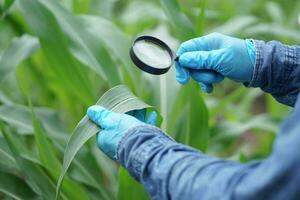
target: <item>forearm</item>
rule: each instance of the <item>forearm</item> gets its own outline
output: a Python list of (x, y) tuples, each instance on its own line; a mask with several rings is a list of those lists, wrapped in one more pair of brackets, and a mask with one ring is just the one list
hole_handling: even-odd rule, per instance
[(256, 61), (252, 79), (248, 86), (253, 87), (259, 87), (266, 92), (270, 93), (280, 102), (292, 106), (294, 106), (297, 96), (300, 90), (300, 46), (292, 46), (284, 45), (278, 42), (274, 41), (265, 43), (266, 42), (254, 40), (254, 43), (256, 51)]
[[(300, 157), (296, 150), (299, 147), (300, 135), (295, 132), (296, 126), (286, 131), (289, 133), (279, 134), (281, 139), (276, 142), (274, 148), (274, 153), (265, 161), (247, 164), (241, 164), (236, 162), (223, 160), (206, 155), (194, 149), (175, 142), (158, 129), (147, 126), (132, 128), (119, 144), (118, 154), (118, 158), (121, 163), (137, 181), (141, 182), (153, 199), (179, 199), (183, 200), (188, 199), (250, 199), (279, 199), (284, 196), (289, 199), (295, 199), (300, 193), (299, 189), (293, 188), (300, 179), (298, 170)], [(287, 126), (299, 117), (299, 111), (284, 125)]]
[[(229, 199), (226, 195), (230, 195), (230, 193), (225, 194), (221, 191), (226, 191), (226, 188), (230, 187), (230, 182), (236, 182), (243, 173), (243, 167), (239, 164), (235, 162), (222, 160), (208, 156), (192, 148), (175, 142), (158, 129), (150, 127), (138, 127), (130, 131), (130, 133), (123, 139), (118, 151), (121, 164), (128, 169), (130, 174), (138, 181), (142, 183), (153, 199), (179, 199), (183, 200), (188, 199)], [(217, 187), (220, 192), (218, 193), (213, 192)], [(232, 176), (229, 181), (228, 176)], [(222, 174), (226, 175), (225, 178)]]

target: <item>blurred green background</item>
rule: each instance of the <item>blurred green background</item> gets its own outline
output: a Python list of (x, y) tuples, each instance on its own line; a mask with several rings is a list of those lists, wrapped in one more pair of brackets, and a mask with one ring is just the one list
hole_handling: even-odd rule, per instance
[[(213, 94), (203, 94), (192, 80), (187, 86), (181, 86), (176, 82), (174, 69), (162, 76), (148, 75), (138, 70), (131, 62), (128, 54), (132, 40), (137, 36), (144, 34), (156, 36), (166, 41), (175, 51), (182, 41), (214, 32), (218, 32), (242, 38), (251, 38), (265, 40), (277, 40), (289, 44), (300, 44), (300, 1), (290, 0), (225, 0), (150, 0), (146, 1), (130, 0), (0, 0), (0, 184), (0, 199), (53, 199), (55, 185), (60, 172), (64, 149), (72, 131), (84, 114), (88, 106), (94, 104), (105, 91), (118, 84), (126, 84), (139, 98), (158, 109), (165, 118), (161, 128), (178, 141), (192, 146), (213, 155), (242, 162), (247, 162), (268, 156), (272, 149), (272, 143), (281, 122), (291, 109), (276, 102), (271, 96), (264, 94), (258, 89), (248, 89), (241, 85), (226, 80), (221, 84), (216, 86)], [(118, 177), (118, 164), (110, 160), (98, 150), (93, 139), (86, 144), (74, 161), (62, 188), (60, 199), (149, 199), (142, 188), (123, 171)]]

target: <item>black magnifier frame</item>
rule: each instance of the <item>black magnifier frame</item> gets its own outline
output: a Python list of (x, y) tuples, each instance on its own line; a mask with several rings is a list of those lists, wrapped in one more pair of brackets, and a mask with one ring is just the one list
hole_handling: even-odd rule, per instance
[[(130, 55), (131, 59), (135, 65), (143, 71), (147, 72), (148, 73), (156, 75), (160, 75), (165, 73), (168, 72), (168, 71), (177, 59), (178, 59), (175, 54), (166, 43), (159, 39), (155, 37), (151, 36), (143, 35), (145, 36), (140, 36), (135, 39), (131, 47), (130, 51)], [(147, 64), (140, 59), (136, 54), (133, 49), (136, 42), (140, 42), (138, 41), (146, 41), (151, 43), (157, 45), (163, 49), (167, 51), (171, 59), (171, 61), (170, 66), (168, 66), (164, 68), (156, 68)]]

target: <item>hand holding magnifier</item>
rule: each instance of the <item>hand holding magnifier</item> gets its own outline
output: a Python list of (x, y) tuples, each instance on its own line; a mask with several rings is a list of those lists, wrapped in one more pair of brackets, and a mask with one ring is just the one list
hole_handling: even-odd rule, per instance
[(141, 36), (136, 38), (131, 48), (130, 52), (130, 56), (133, 62), (137, 67), (146, 72), (151, 74), (158, 75), (166, 73), (178, 58), (174, 52), (170, 48), (168, 45), (159, 39), (152, 36)]

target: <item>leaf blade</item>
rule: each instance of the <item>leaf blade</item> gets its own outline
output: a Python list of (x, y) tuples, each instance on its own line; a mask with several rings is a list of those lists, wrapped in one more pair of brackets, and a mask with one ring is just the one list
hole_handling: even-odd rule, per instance
[[(60, 177), (57, 183), (56, 191), (56, 195), (58, 196), (63, 179), (70, 165), (76, 154), (86, 141), (90, 139), (93, 136), (100, 131), (99, 127), (89, 120), (86, 115), (79, 123), (76, 127), (70, 139), (66, 148), (64, 157), (63, 166)], [(123, 85), (119, 85), (111, 89), (104, 94), (99, 100), (96, 104), (105, 107), (110, 110), (116, 112), (124, 113), (133, 110), (137, 110), (151, 107), (145, 103), (141, 101), (132, 94), (127, 87)]]
[(0, 83), (10, 74), (16, 69), (17, 65), (27, 58), (32, 54), (38, 49), (39, 49), (39, 42), (37, 38), (32, 36), (28, 35), (25, 34), (19, 38), (15, 38), (12, 42), (10, 46), (5, 50), (3, 54), (0, 58)]
[(180, 6), (177, 0), (160, 0), (161, 5), (166, 14), (170, 20), (170, 21), (174, 28), (177, 34), (181, 40), (185, 40), (189, 39), (194, 36), (195, 36), (195, 31), (193, 26), (191, 22), (183, 12), (181, 11)]
[(39, 162), (33, 157), (32, 157), (28, 154), (28, 150), (18, 139), (13, 132), (13, 130), (8, 128), (9, 127), (4, 127), (2, 132), (16, 160), (18, 165), (22, 171), (23, 171), (27, 178), (30, 183), (32, 183), (32, 187), (33, 187), (38, 190), (39, 194), (40, 195), (41, 195), (47, 199), (55, 199), (55, 194), (54, 196), (55, 189), (54, 185), (52, 181), (44, 171), (36, 162)]
[(2, 192), (8, 196), (9, 196), (14, 199), (18, 200), (25, 199), (32, 199), (36, 198), (36, 195), (24, 181), (18, 177), (15, 176), (11, 174), (2, 172), (0, 170), (0, 192)]

